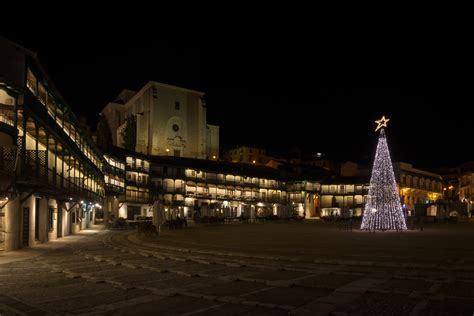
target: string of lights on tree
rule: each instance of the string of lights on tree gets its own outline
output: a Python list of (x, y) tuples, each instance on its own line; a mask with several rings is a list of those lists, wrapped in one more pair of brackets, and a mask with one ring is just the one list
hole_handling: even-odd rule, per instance
[(383, 116), (381, 120), (375, 121), (378, 125), (375, 131), (380, 131), (370, 183), (369, 190), (364, 210), (361, 229), (368, 230), (407, 230), (405, 216), (404, 216), (396, 183), (388, 146), (384, 128), (389, 120)]

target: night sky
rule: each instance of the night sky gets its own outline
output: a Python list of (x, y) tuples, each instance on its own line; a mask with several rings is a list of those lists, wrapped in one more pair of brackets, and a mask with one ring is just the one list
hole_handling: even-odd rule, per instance
[[(39, 58), (60, 91), (78, 116), (84, 116), (94, 129), (99, 111), (124, 88), (137, 90), (150, 80), (206, 92), (208, 123), (220, 126), (221, 148), (235, 144), (261, 145), (276, 153), (285, 154), (298, 148), (305, 153), (321, 152), (338, 159), (370, 161), (374, 155), (377, 138), (374, 121), (384, 115), (389, 117), (388, 139), (393, 160), (413, 163), (415, 167), (424, 168), (458, 164), (473, 159), (473, 106), (472, 87), (462, 83), (462, 76), (458, 72), (464, 56), (453, 51), (436, 53), (424, 48), (424, 42), (407, 42), (402, 45), (388, 41), (366, 46), (369, 41), (334, 38), (328, 39), (316, 34), (271, 33), (264, 30), (260, 32), (242, 33), (234, 32), (225, 36), (204, 34), (186, 36), (161, 32), (148, 33), (72, 32), (67, 36), (40, 38), (19, 32), (2, 35), (38, 53)], [(387, 86), (395, 88), (351, 88)]]

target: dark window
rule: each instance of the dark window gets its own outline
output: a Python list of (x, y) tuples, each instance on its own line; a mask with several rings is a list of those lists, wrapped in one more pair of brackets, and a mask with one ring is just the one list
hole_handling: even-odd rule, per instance
[(176, 101), (175, 104), (175, 110), (180, 110), (180, 102)]
[(71, 214), (71, 221), (72, 223), (76, 223), (76, 211), (72, 211)]
[(154, 86), (152, 89), (153, 98), (157, 98), (157, 90)]
[(166, 174), (167, 174), (168, 170), (166, 166), (164, 166), (163, 169), (163, 173)]
[(50, 207), (48, 209), (48, 228), (49, 230), (53, 230), (53, 220), (54, 212), (54, 208)]

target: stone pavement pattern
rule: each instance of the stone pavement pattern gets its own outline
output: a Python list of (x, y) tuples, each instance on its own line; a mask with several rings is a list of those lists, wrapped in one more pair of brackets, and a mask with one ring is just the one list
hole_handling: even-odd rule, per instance
[(32, 256), (13, 254), (16, 260), (8, 260), (8, 254), (0, 258), (0, 315), (38, 315), (61, 314), (108, 315), (145, 315), (149, 314), (180, 315), (369, 315), (472, 315), (474, 311), (474, 224), (428, 225), (424, 232), (382, 233), (348, 232), (333, 224), (299, 223), (266, 223), (262, 224), (207, 226), (182, 230), (165, 230), (159, 240), (144, 239), (133, 231), (118, 232), (102, 230), (70, 237), (35, 250)]

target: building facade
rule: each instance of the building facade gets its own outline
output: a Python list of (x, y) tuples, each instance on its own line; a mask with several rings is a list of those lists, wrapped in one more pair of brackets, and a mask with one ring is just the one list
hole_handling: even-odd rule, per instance
[(464, 164), (463, 164), (458, 167), (459, 173), (459, 197), (461, 201), (467, 203), (467, 207), (469, 216), (474, 216), (474, 162), (469, 162)]
[(295, 216), (309, 218), (317, 217), (320, 212), (319, 197), (322, 182), (327, 176), (327, 172), (319, 168), (305, 167), (317, 171), (312, 173), (307, 171), (297, 172), (283, 168), (274, 168), (249, 164), (168, 156), (148, 156), (116, 147), (111, 154), (107, 154), (107, 161), (115, 166), (124, 167), (124, 171), (106, 167), (105, 179), (106, 195), (105, 209), (113, 216), (133, 220), (139, 217), (154, 217), (153, 212), (159, 209), (164, 220), (172, 220), (178, 217), (190, 219), (215, 218), (228, 219), (241, 217), (252, 220), (272, 216), (286, 218)]
[(238, 146), (229, 149), (224, 152), (224, 158), (226, 161), (238, 163), (246, 163), (260, 165), (264, 165), (271, 159), (267, 155), (265, 149), (256, 147), (244, 146)]
[(106, 154), (108, 164), (105, 170), (105, 176), (106, 198), (104, 204), (105, 210), (107, 214), (104, 216), (106, 220), (111, 219), (116, 219), (120, 217), (129, 220), (137, 220), (137, 217), (152, 217), (152, 206), (154, 199), (151, 191), (150, 172), (150, 159), (145, 156), (135, 152), (117, 148), (111, 152)]
[(123, 133), (126, 127), (126, 119), (131, 116), (136, 116), (136, 140), (135, 151), (142, 154), (149, 155), (174, 156), (202, 159), (219, 159), (219, 126), (207, 124), (207, 111), (204, 99), (204, 93), (197, 91), (182, 88), (150, 81), (141, 89), (137, 92), (125, 90), (119, 95), (115, 101), (108, 104), (100, 113), (106, 117), (113, 136), (114, 146), (123, 147)]
[[(321, 194), (321, 216), (361, 216), (363, 211), (370, 183), (370, 169), (365, 167), (361, 168), (358, 164), (351, 162), (341, 163), (340, 177), (329, 180), (322, 185)], [(428, 204), (433, 204), (437, 201), (443, 199), (443, 186), (442, 177), (438, 174), (414, 168), (411, 164), (402, 162), (395, 162), (393, 165), (394, 173), (398, 188), (402, 206), (408, 216), (414, 215), (415, 205)], [(427, 216), (437, 216), (437, 208), (434, 207), (427, 210)]]
[(152, 165), (152, 186), (157, 192), (159, 201), (163, 203), (167, 216), (202, 217), (210, 217), (235, 218), (241, 216), (252, 219), (269, 215), (288, 216), (287, 203), (286, 183), (280, 179), (273, 171), (263, 167), (259, 168), (221, 162), (192, 160), (188, 159), (178, 159), (166, 160), (158, 158)]
[[(125, 90), (102, 110), (112, 131), (113, 145), (105, 154), (99, 150), (81, 126), (70, 108), (47, 75), (34, 53), (5, 39), (0, 39), (0, 250), (10, 250), (28, 247), (74, 233), (91, 225), (104, 206), (104, 219), (121, 218), (132, 221), (145, 217), (157, 219), (159, 213), (163, 220), (180, 218), (245, 218), (253, 220), (270, 216), (312, 218), (361, 216), (369, 188), (370, 170), (353, 163), (342, 164), (320, 159), (313, 164), (273, 159), (269, 160), (265, 150), (260, 148), (241, 146), (225, 151), (225, 161), (219, 160), (219, 127), (207, 123), (204, 93), (149, 81), (139, 92)], [(440, 212), (463, 214), (464, 205), (445, 203), (441, 200), (460, 200), (472, 210), (474, 199), (473, 163), (467, 163), (458, 168), (458, 184), (451, 170), (443, 188), (443, 178), (438, 174), (414, 168), (411, 164), (400, 162), (393, 165), (402, 203), (407, 215), (414, 215), (415, 206), (425, 205), (424, 216), (439, 216)], [(130, 116), (136, 118), (136, 144), (133, 150), (123, 149), (123, 131)]]
[(95, 211), (99, 207), (104, 195), (103, 158), (91, 140), (80, 127), (76, 118), (43, 69), (35, 54), (3, 38), (0, 38), (0, 63), (1, 67), (0, 90), (0, 248), (4, 250), (13, 250), (53, 240), (88, 227), (94, 221)]
[[(443, 194), (442, 177), (438, 174), (433, 173), (414, 168), (411, 164), (400, 162), (393, 163), (395, 176), (397, 182), (402, 205), (409, 215), (413, 214), (415, 208), (415, 204), (431, 204), (443, 198)], [(434, 216), (436, 215), (434, 208), (433, 211), (435, 214), (426, 214), (429, 216)]]
[(344, 217), (363, 216), (364, 204), (367, 198), (369, 186), (369, 184), (366, 177), (337, 177), (325, 182), (322, 186), (320, 194), (321, 196), (321, 211), (320, 218), (338, 216)]
[(323, 178), (317, 177), (316, 178), (310, 177), (312, 179), (288, 181), (286, 186), (288, 197), (288, 204), (291, 208), (291, 215), (302, 217), (307, 219), (312, 218), (321, 218), (321, 198), (320, 200)]

